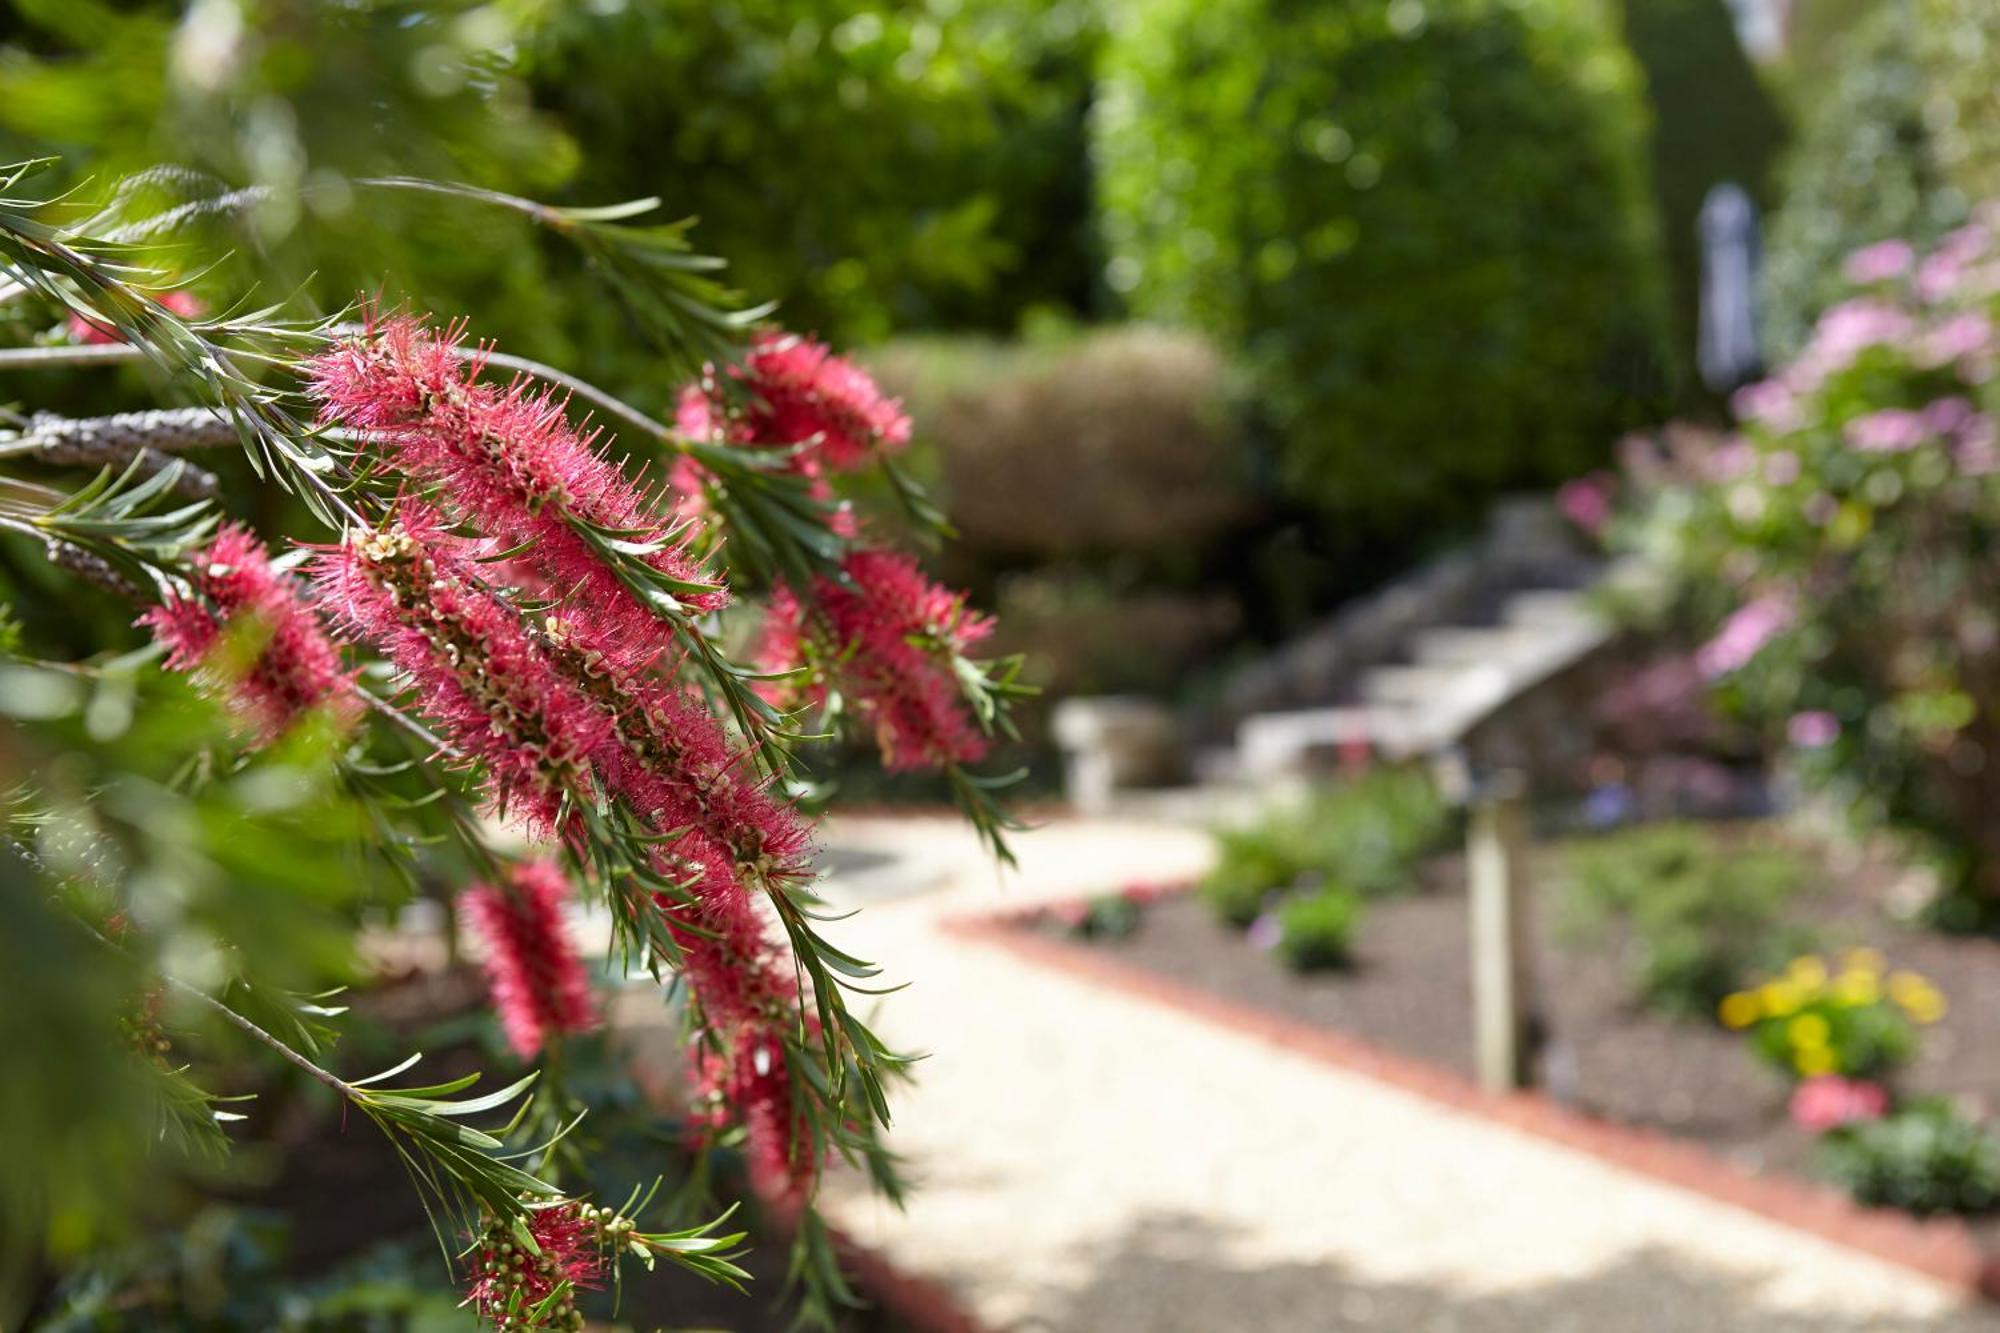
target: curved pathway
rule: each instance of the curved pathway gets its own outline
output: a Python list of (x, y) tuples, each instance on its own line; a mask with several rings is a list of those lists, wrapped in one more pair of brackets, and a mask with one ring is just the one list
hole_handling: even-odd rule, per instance
[(833, 830), (835, 844), (897, 857), (894, 874), (856, 873), (829, 886), (834, 897), (869, 909), (842, 925), (837, 941), (913, 985), (883, 1000), (882, 1031), (894, 1043), (931, 1052), (900, 1097), (893, 1139), (918, 1186), (904, 1214), (857, 1190), (833, 1189), (828, 1210), (843, 1227), (902, 1269), (942, 1282), (991, 1329), (1068, 1333), (1384, 1330), (1388, 1333), (1959, 1333), (2000, 1329), (2000, 1317), (1923, 1278), (1711, 1200), (1220, 1029), (1193, 1017), (1047, 970), (944, 930), (942, 918), (1198, 871), (1208, 840), (1186, 827), (1062, 821), (1019, 840), (1023, 871), (1004, 886), (950, 820), (848, 820)]

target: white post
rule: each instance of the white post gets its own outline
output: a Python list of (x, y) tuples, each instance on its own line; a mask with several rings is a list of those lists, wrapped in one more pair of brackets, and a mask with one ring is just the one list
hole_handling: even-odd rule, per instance
[(1531, 1083), (1535, 1026), (1530, 925), (1530, 888), (1527, 872), (1527, 825), (1523, 783), (1518, 773), (1499, 773), (1479, 794), (1471, 809), (1468, 854), (1471, 967), (1477, 1071), (1480, 1084), (1489, 1091), (1508, 1091)]

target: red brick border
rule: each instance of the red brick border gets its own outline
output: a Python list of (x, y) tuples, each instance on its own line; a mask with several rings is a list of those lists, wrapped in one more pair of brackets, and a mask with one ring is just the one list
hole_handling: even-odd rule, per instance
[(1988, 1301), (2000, 1301), (2000, 1255), (1986, 1253), (1969, 1227), (1954, 1219), (1921, 1220), (1892, 1210), (1863, 1208), (1830, 1189), (1789, 1177), (1755, 1175), (1704, 1148), (1646, 1129), (1594, 1118), (1533, 1092), (1492, 1094), (1455, 1072), (1380, 1048), (1339, 1032), (1273, 1014), (1150, 972), (1095, 948), (1025, 928), (1050, 908), (1042, 905), (995, 914), (950, 918), (941, 924), (952, 935), (1004, 949), (1033, 963), (1179, 1010), (1201, 1020), (1338, 1069), (1382, 1082), (1458, 1111), (1493, 1121), (1960, 1287)]

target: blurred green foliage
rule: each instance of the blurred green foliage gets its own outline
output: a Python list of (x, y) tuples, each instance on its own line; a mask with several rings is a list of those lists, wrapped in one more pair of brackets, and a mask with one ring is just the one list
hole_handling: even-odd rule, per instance
[(1774, 359), (1789, 359), (1803, 343), (1816, 316), (1844, 293), (1841, 263), (1851, 251), (1881, 239), (1902, 238), (1922, 245), (1963, 222), (1973, 201), (1953, 181), (1926, 120), (1934, 71), (1926, 68), (1918, 49), (1921, 22), (1912, 5), (1896, 3), (1879, 7), (1843, 38), (1835, 74), (1809, 98), (1802, 100), (1798, 143), (1783, 172), (1782, 207), (1772, 216), (1767, 236), (1765, 283), (1765, 343)]
[(1694, 375), (1701, 267), (1697, 220), (1708, 191), (1721, 182), (1736, 182), (1766, 209), (1772, 201), (1772, 169), (1788, 130), (1779, 107), (1741, 46), (1725, 0), (1623, 0), (1623, 34), (1643, 70), (1651, 110), (1650, 167), (1657, 204), (1658, 230), (1670, 280), (1670, 311), (1683, 406), (1700, 405), (1703, 391)]
[(1292, 6), (1260, 0), (1147, 0), (1114, 8), (1097, 108), (1096, 141), (1110, 284), (1139, 315), (1200, 327), (1245, 354), (1258, 385), (1258, 404), (1281, 443), (1284, 481), (1357, 537), (1469, 517), (1497, 490), (1574, 475), (1602, 456), (1618, 428), (1648, 411), (1646, 395), (1662, 386), (1661, 283), (1643, 155), (1645, 114), (1637, 69), (1608, 18), (1594, 5), (1449, 0)]
[(1315, 890), (1286, 900), (1278, 910), (1279, 935), (1277, 949), (1284, 961), (1296, 971), (1316, 971), (1346, 966), (1352, 959), (1352, 942), (1363, 912), (1363, 900), (1352, 888), (1330, 881)]
[(524, 63), (536, 97), (582, 145), (582, 162), (571, 188), (584, 199), (659, 192), (675, 215), (698, 215), (707, 244), (727, 254), (740, 286), (780, 302), (787, 323), (844, 341), (877, 341), (895, 328), (946, 325), (1012, 330), (1018, 312), (1038, 304), (1083, 305), (1091, 282), (1088, 166), (1082, 141), (1097, 34), (1094, 6), (1084, 0), (715, 0), (714, 4), (639, 0), (621, 6), (545, 5)]
[(1720, 1000), (1760, 973), (1773, 970), (1810, 945), (1810, 933), (1788, 923), (1786, 914), (1803, 884), (1805, 868), (1797, 854), (1779, 846), (1725, 843), (1699, 825), (1664, 823), (1574, 844), (1569, 851), (1568, 880), (1561, 904), (1564, 932), (1578, 945), (1598, 947), (1613, 924), (1624, 931), (1636, 998), (1655, 1011), (1676, 1018), (1711, 1019)]
[(1252, 823), (1218, 831), (1218, 861), (1199, 888), (1204, 899), (1221, 919), (1238, 928), (1247, 927), (1284, 891), (1326, 883), (1369, 897), (1389, 896), (1412, 888), (1417, 861), (1449, 840), (1457, 821), (1426, 773), (1414, 768), (1383, 768), (1312, 794), (1302, 805), (1276, 807)]
[(1986, 1213), (2000, 1206), (2000, 1139), (1942, 1098), (1927, 1098), (1905, 1105), (1881, 1120), (1856, 1122), (1833, 1130), (1821, 1140), (1821, 1170), (1864, 1205), (1897, 1208), (1920, 1214)]

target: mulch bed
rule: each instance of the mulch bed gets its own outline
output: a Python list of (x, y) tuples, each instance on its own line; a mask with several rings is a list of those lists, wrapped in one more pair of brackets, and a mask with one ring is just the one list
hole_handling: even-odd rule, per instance
[[(1538, 911), (1535, 965), (1549, 1037), (1541, 1069), (1544, 1091), (1580, 1112), (1692, 1141), (1750, 1171), (1810, 1175), (1813, 1143), (1785, 1114), (1787, 1086), (1750, 1055), (1746, 1038), (1711, 1024), (1665, 1020), (1632, 1004), (1629, 958), (1615, 934), (1592, 948), (1561, 939), (1553, 901)], [(1258, 1010), (1319, 1027), (1471, 1077), (1473, 1069), (1467, 911), (1463, 858), (1451, 855), (1425, 864), (1421, 892), (1372, 904), (1358, 932), (1356, 965), (1345, 971), (1299, 975), (1215, 919), (1195, 895), (1174, 895), (1148, 908), (1134, 934), (1090, 943), (1121, 963)], [(1880, 949), (1892, 968), (1908, 968), (1929, 977), (1951, 1002), (1950, 1013), (1923, 1032), (1922, 1054), (1898, 1081), (1908, 1093), (1940, 1092), (1973, 1099), (1981, 1110), (2000, 1109), (2000, 1048), (1988, 1016), (2000, 1012), (2000, 946), (1988, 939), (1946, 936), (1894, 923), (1881, 907), (1895, 870), (1879, 864), (1836, 865), (1815, 856), (1817, 882), (1800, 909), (1820, 933), (1823, 951), (1863, 944)], [(2000, 1217), (1973, 1221), (1982, 1241), (2000, 1249)], [(1545, 853), (1539, 883), (1553, 883), (1556, 865)], [(1035, 928), (1058, 932), (1052, 920)]]

